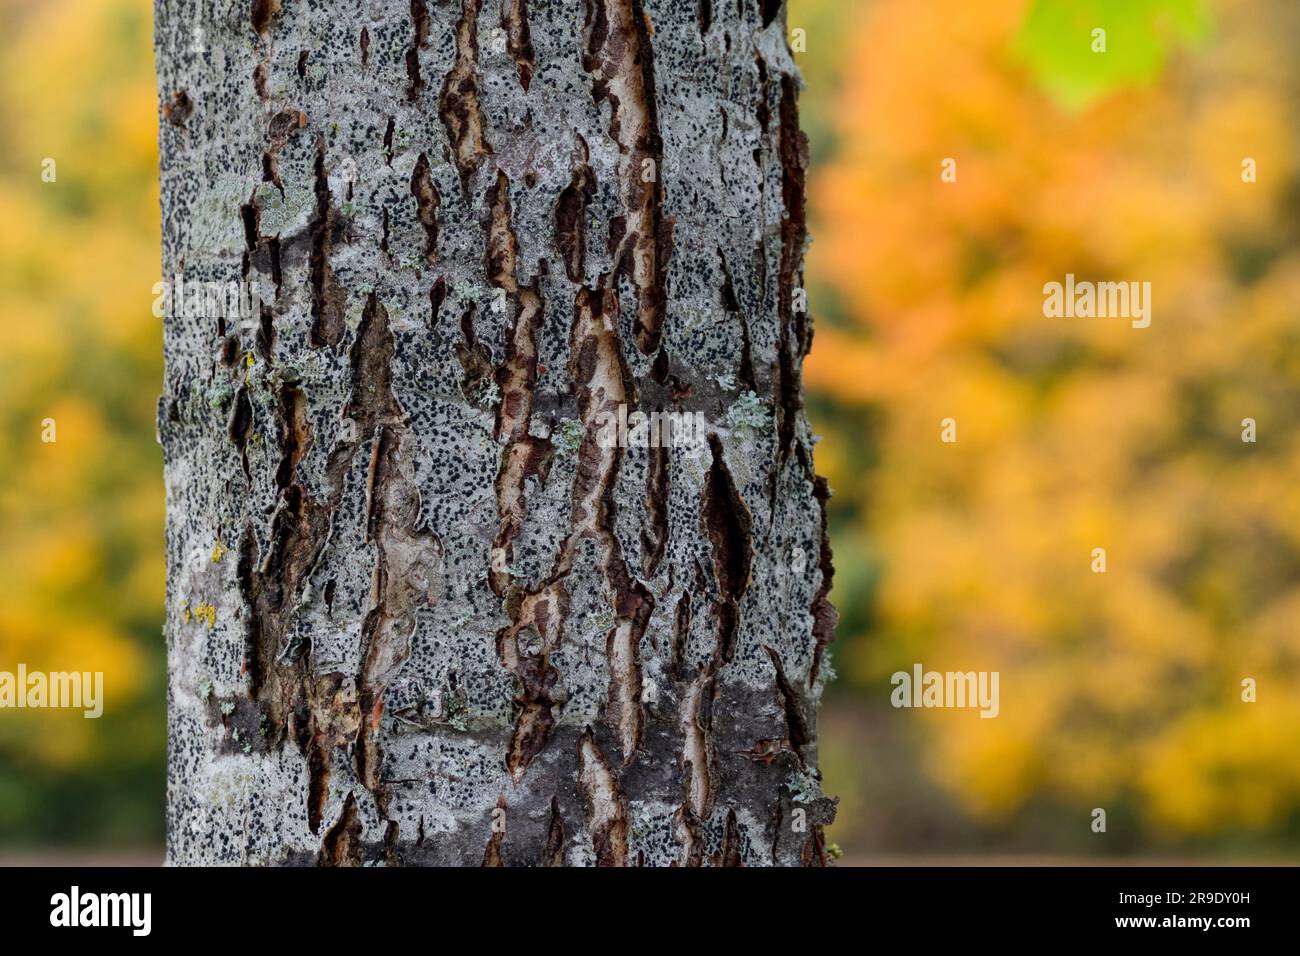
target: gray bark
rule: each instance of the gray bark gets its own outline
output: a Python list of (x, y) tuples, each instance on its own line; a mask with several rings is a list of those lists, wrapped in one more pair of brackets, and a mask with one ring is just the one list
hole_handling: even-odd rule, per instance
[[(159, 429), (166, 459), (169, 687), (168, 860), (175, 864), (791, 864), (824, 862), (821, 829), (834, 810), (817, 785), (815, 723), (833, 627), (823, 481), (815, 476), (799, 371), (812, 336), (801, 298), (805, 151), (783, 13), (772, 0), (241, 0), (156, 0), (165, 276), (200, 282), (249, 282), (261, 304), (250, 311), (170, 308)], [(619, 409), (703, 414), (707, 429), (666, 447), (606, 446), (604, 426)]]

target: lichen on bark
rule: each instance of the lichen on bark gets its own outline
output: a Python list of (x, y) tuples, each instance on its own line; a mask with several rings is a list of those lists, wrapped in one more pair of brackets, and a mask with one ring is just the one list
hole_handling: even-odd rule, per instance
[[(178, 864), (794, 865), (826, 862), (822, 836), (834, 803), (817, 792), (815, 720), (834, 623), (824, 508), (829, 489), (815, 476), (800, 373), (812, 326), (801, 306), (805, 142), (797, 118), (798, 76), (774, 2), (693, 4), (672, 0), (317, 0), (306, 2), (155, 0), (165, 276), (250, 284), (262, 304), (255, 316), (168, 315), (159, 432), (166, 456), (169, 685), (168, 861)], [(598, 423), (618, 411), (702, 414), (708, 434), (664, 448), (602, 442)], [(201, 625), (183, 609), (212, 607)]]

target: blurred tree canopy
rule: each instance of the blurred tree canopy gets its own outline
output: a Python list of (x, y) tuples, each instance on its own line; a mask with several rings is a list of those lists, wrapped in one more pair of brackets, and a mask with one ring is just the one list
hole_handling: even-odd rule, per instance
[[(1238, 846), (1296, 845), (1300, 830), (1300, 483), (1300, 358), (1296, 60), (1300, 7), (1281, 1), (1063, 3), (1054, 0), (876, 0), (842, 21), (849, 39), (830, 116), (835, 132), (811, 182), (816, 216), (809, 267), (818, 332), (806, 377), (820, 400), (818, 466), (832, 478), (837, 566), (835, 599), (845, 614), (838, 662), (848, 681), (884, 701), (890, 673), (918, 661), (935, 670), (1000, 670), (1003, 712), (992, 721), (962, 711), (896, 712), (887, 719), (921, 725), (927, 771), (973, 819), (994, 828), (1047, 801), (1085, 835), (1091, 807), (1108, 807), (1127, 821), (1128, 842), (1233, 839)], [(1045, 319), (1042, 287), (1070, 273), (1082, 280), (1152, 282), (1153, 324), (1144, 330), (1117, 319)], [(1091, 52), (1093, 28), (1108, 28), (1108, 53)], [(958, 442), (940, 443), (940, 421), (958, 422)], [(1258, 703), (1242, 702), (1242, 679), (1257, 681)], [(1092, 550), (1106, 548), (1108, 571), (1092, 573)], [(1258, 422), (1258, 443), (1241, 441), (1245, 418)], [(956, 160), (956, 182), (940, 180), (944, 158)], [(1245, 160), (1254, 160), (1257, 182), (1242, 181)]]
[[(149, 310), (159, 271), (155, 101), (150, 6), (138, 0), (4, 0), (0, 47), (0, 310), (4, 317), (4, 346), (0, 351), (0, 630), (0, 669), (104, 671), (105, 715), (95, 721), (69, 711), (6, 711), (0, 714), (0, 845), (69, 840), (161, 840), (165, 714), (162, 677), (163, 485), (152, 425), (161, 374), (161, 329)], [(44, 420), (53, 418), (56, 442), (42, 442)]]

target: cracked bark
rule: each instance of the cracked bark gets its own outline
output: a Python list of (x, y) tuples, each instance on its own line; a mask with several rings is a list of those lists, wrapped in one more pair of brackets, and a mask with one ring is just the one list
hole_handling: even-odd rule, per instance
[[(800, 373), (812, 326), (793, 296), (803, 280), (805, 143), (797, 121), (797, 79), (779, 3), (584, 0), (583, 7), (516, 0), (249, 2), (244, 15), (204, 23), (204, 52), (193, 49), (197, 0), (155, 0), (165, 276), (251, 284), (261, 302), (253, 315), (169, 314), (165, 325), (166, 378), (157, 421), (166, 459), (169, 683), (168, 861), (179, 864), (819, 865), (834, 803), (817, 792), (816, 715), (835, 626), (823, 480), (815, 476)], [(705, 430), (667, 445), (602, 442), (602, 418), (621, 413), (700, 414)], [(210, 605), (216, 617), (199, 623), (185, 609)]]

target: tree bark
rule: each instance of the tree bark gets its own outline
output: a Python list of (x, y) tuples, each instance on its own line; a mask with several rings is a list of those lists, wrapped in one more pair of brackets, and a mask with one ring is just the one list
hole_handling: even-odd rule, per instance
[[(793, 865), (825, 862), (822, 832), (835, 807), (818, 788), (815, 719), (834, 627), (823, 479), (815, 477), (800, 374), (812, 334), (802, 292), (806, 144), (797, 117), (798, 75), (785, 40), (784, 13), (773, 0), (261, 0), (156, 0), (165, 275), (174, 285), (165, 324), (166, 380), (158, 417), (167, 481), (169, 703), (168, 860), (175, 864)], [(176, 276), (186, 283), (247, 283), (246, 309), (178, 305)], [(677, 413), (671, 447), (655, 446), (636, 412)]]

